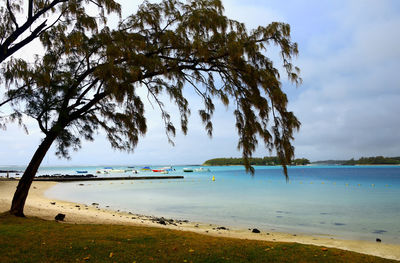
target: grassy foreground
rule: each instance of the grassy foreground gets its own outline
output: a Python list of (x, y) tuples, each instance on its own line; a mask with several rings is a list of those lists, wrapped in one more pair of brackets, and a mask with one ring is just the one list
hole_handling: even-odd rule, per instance
[(396, 262), (391, 260), (336, 249), (290, 243), (277, 243), (213, 237), (194, 233), (157, 228), (110, 225), (83, 225), (63, 224), (52, 221), (47, 221), (36, 218), (17, 218), (3, 213), (0, 217), (0, 262), (134, 262), (138, 263), (145, 262)]

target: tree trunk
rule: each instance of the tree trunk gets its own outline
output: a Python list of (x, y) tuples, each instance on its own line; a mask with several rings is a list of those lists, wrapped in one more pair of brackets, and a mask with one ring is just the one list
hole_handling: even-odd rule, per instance
[(30, 187), (39, 167), (47, 152), (57, 136), (55, 133), (49, 133), (45, 138), (39, 146), (32, 158), (23, 175), (19, 181), (16, 191), (13, 198), (11, 206), (10, 213), (16, 216), (24, 217), (23, 209), (24, 209), (25, 202), (27, 198)]

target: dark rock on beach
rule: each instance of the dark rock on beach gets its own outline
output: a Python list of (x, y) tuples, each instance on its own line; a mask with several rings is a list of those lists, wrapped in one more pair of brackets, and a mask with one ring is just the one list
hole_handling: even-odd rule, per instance
[(378, 238), (376, 238), (376, 242), (378, 242), (378, 243), (382, 242), (382, 240)]
[(63, 221), (66, 215), (61, 213), (60, 213), (56, 215), (55, 218), (56, 221)]
[(252, 233), (260, 233), (260, 230), (259, 230), (255, 228), (253, 230), (252, 228)]
[(334, 225), (337, 226), (343, 226), (347, 224), (341, 223), (336, 223), (335, 221)]
[(229, 229), (223, 226), (215, 228), (218, 230), (229, 230)]

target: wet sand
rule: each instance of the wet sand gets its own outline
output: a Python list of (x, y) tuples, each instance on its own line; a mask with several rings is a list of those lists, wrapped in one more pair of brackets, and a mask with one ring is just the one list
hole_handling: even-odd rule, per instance
[[(66, 214), (65, 223), (101, 224), (137, 225), (142, 226), (167, 228), (184, 231), (188, 231), (215, 236), (219, 236), (235, 238), (283, 242), (291, 242), (343, 249), (390, 259), (400, 260), (400, 245), (364, 241), (335, 239), (328, 237), (319, 237), (286, 233), (270, 232), (253, 233), (247, 229), (232, 228), (228, 226), (224, 226), (227, 230), (221, 226), (203, 223), (192, 222), (170, 221), (166, 219), (109, 210), (100, 208), (95, 204), (80, 204), (57, 200), (49, 199), (44, 196), (44, 192), (49, 188), (57, 184), (56, 182), (33, 182), (26, 204), (24, 212), (28, 216), (34, 216), (53, 221), (56, 214), (61, 213)], [(11, 202), (18, 181), (6, 181), (0, 179), (0, 213), (9, 210)]]

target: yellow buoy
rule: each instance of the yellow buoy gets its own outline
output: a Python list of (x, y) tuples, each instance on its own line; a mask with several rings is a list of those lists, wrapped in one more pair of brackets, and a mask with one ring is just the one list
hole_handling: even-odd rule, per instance
[(213, 176), (212, 179), (212, 181), (215, 181), (215, 176)]

